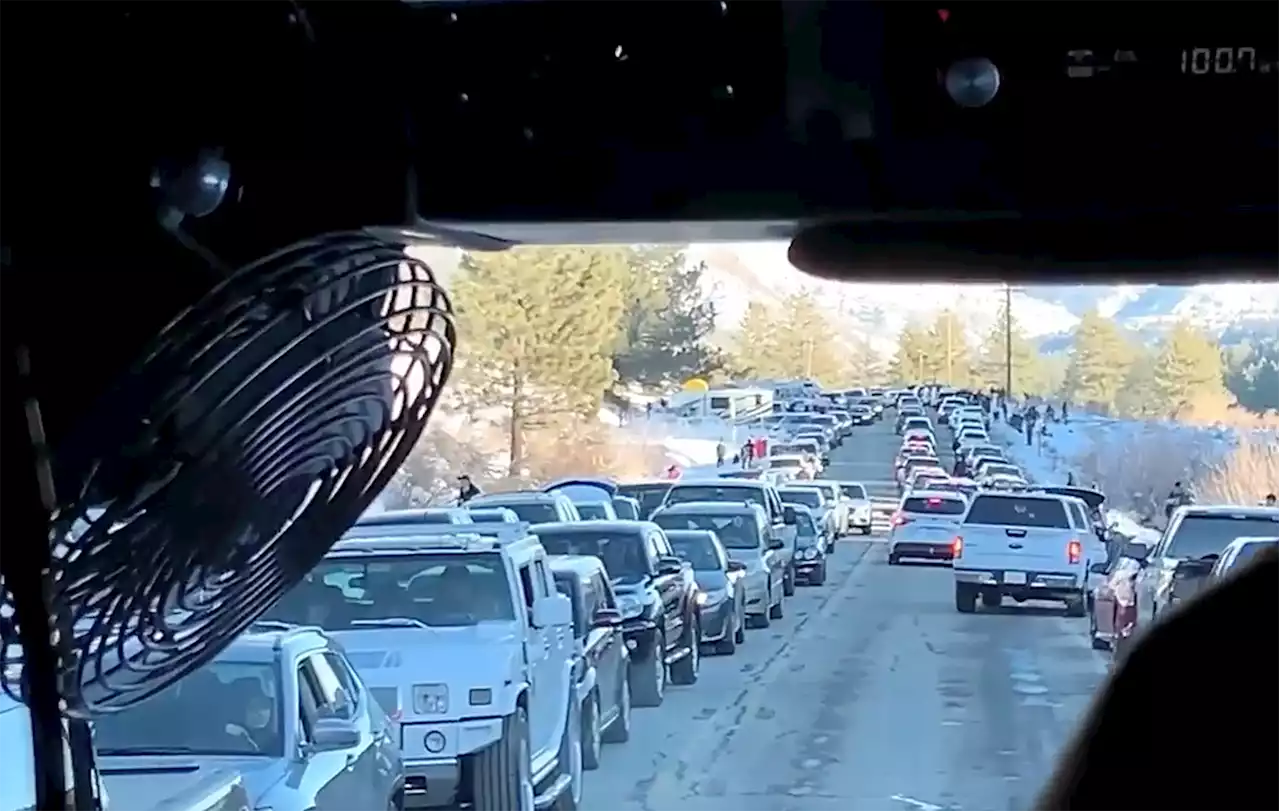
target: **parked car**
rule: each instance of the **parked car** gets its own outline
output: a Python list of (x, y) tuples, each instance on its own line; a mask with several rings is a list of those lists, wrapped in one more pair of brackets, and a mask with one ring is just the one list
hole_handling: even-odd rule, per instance
[[(508, 525), (494, 538), (452, 527), (386, 528), (382, 536), (360, 533), (340, 540), (305, 580), (267, 613), (274, 620), (314, 616), (341, 645), (379, 705), (394, 722), (405, 770), (405, 803), (410, 806), (470, 806), (530, 810), (537, 806), (575, 806), (582, 789), (581, 723), (576, 672), (579, 657), (571, 637), (571, 602), (557, 591), (541, 543), (521, 525)], [(387, 808), (387, 803), (342, 801), (345, 808)], [(576, 522), (583, 526), (599, 526), (601, 522)]]
[(850, 529), (858, 531), (861, 535), (868, 535), (872, 533), (873, 519), (873, 511), (871, 501), (863, 484), (850, 481), (839, 481), (838, 484), (842, 497), (848, 500), (849, 523)]
[(355, 671), (339, 644), (320, 629), (267, 621), (251, 627), (208, 664), (147, 701), (118, 712), (99, 716), (93, 723), (98, 767), (117, 805), (132, 808), (144, 797), (154, 801), (179, 794), (197, 781), (225, 769), (239, 774), (252, 808), (303, 809), (398, 808), (405, 803), (406, 777), (399, 746), (400, 732)]
[(733, 654), (737, 646), (745, 641), (746, 619), (746, 564), (731, 559), (716, 533), (709, 530), (665, 530), (677, 555), (690, 564), (700, 591), (698, 598), (701, 614), (701, 643), (723, 656)]
[(584, 556), (553, 556), (548, 561), (557, 589), (570, 600), (573, 608), (573, 636), (580, 663), (577, 673), (578, 696), (581, 706), (583, 769), (594, 770), (600, 766), (603, 743), (625, 743), (631, 736), (631, 703), (628, 673), (629, 653), (622, 629), (623, 619), (607, 572), (599, 558)]
[(475, 497), (468, 502), (468, 507), (501, 507), (511, 510), (525, 523), (543, 523), (581, 520), (581, 516), (569, 497), (563, 494), (538, 491), (512, 491), (506, 492), (485, 494)]
[(698, 590), (691, 568), (677, 557), (661, 527), (651, 522), (613, 521), (593, 521), (534, 525), (530, 529), (552, 555), (590, 555), (601, 559), (614, 587), (623, 620), (622, 629), (631, 651), (629, 670), (631, 700), (637, 707), (656, 707), (663, 702), (668, 681), (678, 685), (696, 684), (700, 668)]
[(827, 562), (830, 540), (830, 536), (822, 527), (809, 508), (798, 505), (795, 509), (797, 516), (797, 528), (796, 575), (799, 583), (811, 586), (819, 586), (825, 583), (827, 572)]

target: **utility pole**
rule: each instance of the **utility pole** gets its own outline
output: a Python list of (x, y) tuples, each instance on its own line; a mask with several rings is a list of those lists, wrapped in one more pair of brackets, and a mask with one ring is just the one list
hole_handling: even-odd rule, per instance
[(1012, 287), (1006, 282), (1005, 289), (1004, 335), (1005, 339), (1005, 397), (1012, 397), (1012, 339), (1011, 297)]
[(810, 337), (806, 339), (805, 347), (806, 351), (806, 380), (812, 379), (812, 367), (814, 347), (814, 339)]

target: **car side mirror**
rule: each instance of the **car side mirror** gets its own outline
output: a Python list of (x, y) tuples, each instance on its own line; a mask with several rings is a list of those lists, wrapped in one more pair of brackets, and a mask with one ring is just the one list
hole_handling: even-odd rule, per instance
[(784, 505), (783, 510), (783, 523), (787, 526), (793, 526), (797, 524), (798, 518), (794, 507)]
[(681, 573), (683, 569), (683, 561), (677, 557), (666, 556), (658, 559), (658, 574), (663, 575), (676, 575)]
[(592, 621), (592, 627), (599, 628), (610, 628), (620, 626), (623, 621), (623, 616), (621, 612), (616, 609), (610, 608), (601, 608), (596, 611)]
[(1150, 555), (1151, 549), (1146, 544), (1136, 543), (1127, 543), (1123, 548), (1121, 553), (1123, 557), (1127, 557), (1140, 562), (1146, 563)]
[(783, 540), (775, 536), (771, 538), (767, 541), (767, 549), (772, 550), (778, 550), (786, 548)]
[(318, 718), (311, 731), (311, 744), (310, 748), (312, 752), (329, 752), (355, 748), (359, 746), (361, 737), (359, 729), (351, 722), (343, 719), (333, 718)]
[(562, 594), (556, 594), (546, 597), (539, 598), (534, 601), (531, 619), (534, 627), (541, 628), (563, 627), (572, 625), (572, 602)]
[(1090, 573), (1104, 575), (1108, 572), (1108, 563), (1094, 563), (1089, 568)]
[(743, 572), (747, 571), (747, 566), (740, 561), (729, 561), (726, 568), (728, 572)]

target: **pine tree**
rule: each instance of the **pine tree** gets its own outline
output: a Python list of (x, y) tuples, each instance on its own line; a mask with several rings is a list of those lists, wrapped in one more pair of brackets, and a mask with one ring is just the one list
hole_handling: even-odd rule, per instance
[(620, 379), (652, 385), (662, 385), (711, 374), (721, 362), (720, 354), (707, 342), (715, 326), (715, 307), (701, 289), (706, 264), (691, 264), (681, 249), (648, 246), (627, 251), (628, 273), (624, 295), (627, 306), (613, 360)]
[(1116, 399), (1116, 411), (1121, 416), (1136, 418), (1154, 418), (1162, 415), (1162, 399), (1156, 385), (1154, 354), (1144, 348), (1138, 347), (1133, 349), (1133, 354), (1120, 390)]
[(1185, 412), (1194, 404), (1208, 397), (1217, 397), (1225, 391), (1223, 367), (1220, 350), (1212, 340), (1186, 322), (1179, 322), (1163, 340), (1154, 367), (1154, 388), (1162, 411), (1167, 415), (1176, 416)]
[(926, 381), (957, 386), (968, 386), (971, 382), (972, 373), (970, 356), (964, 324), (952, 310), (944, 310), (938, 314), (927, 334), (929, 348), (924, 357)]
[(1065, 386), (1068, 397), (1077, 404), (1092, 404), (1109, 409), (1113, 408), (1127, 372), (1130, 352), (1127, 343), (1117, 327), (1094, 310), (1084, 313), (1075, 331), (1071, 360), (1068, 368)]
[(925, 360), (932, 349), (930, 337), (927, 329), (908, 325), (899, 333), (896, 352), (890, 364), (890, 376), (894, 383), (901, 385), (910, 385), (928, 382), (925, 371)]
[(550, 248), (538, 247), (464, 256), (452, 291), (458, 313), (460, 341), (456, 387), (471, 411), (499, 410), (508, 433), (511, 475), (516, 475), (524, 460), (527, 430), (567, 416), (593, 413), (614, 378), (610, 349), (618, 339), (628, 267), (626, 255), (618, 249)]

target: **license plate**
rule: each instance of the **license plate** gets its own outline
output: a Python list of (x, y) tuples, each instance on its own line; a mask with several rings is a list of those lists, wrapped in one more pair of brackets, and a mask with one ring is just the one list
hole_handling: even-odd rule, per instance
[(1004, 583), (1012, 585), (1025, 585), (1027, 581), (1026, 573), (1022, 572), (1006, 572), (1004, 576)]

